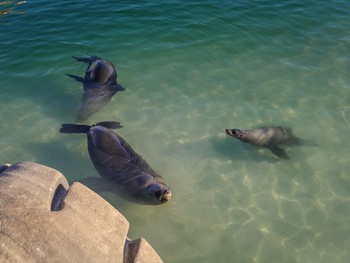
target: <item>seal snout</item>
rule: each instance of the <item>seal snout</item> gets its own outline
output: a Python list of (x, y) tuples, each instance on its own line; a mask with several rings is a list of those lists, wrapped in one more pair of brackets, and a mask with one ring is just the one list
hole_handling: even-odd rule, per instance
[(226, 129), (226, 133), (229, 135), (234, 137), (238, 137), (237, 131), (239, 130), (235, 129)]
[(168, 202), (171, 199), (172, 195), (171, 191), (169, 190), (171, 189), (167, 189), (167, 190), (162, 191), (162, 193), (160, 197), (161, 204), (162, 203)]
[(232, 129), (226, 129), (226, 131), (227, 135), (233, 136), (232, 135)]
[(226, 133), (230, 136), (234, 137), (235, 138), (242, 138), (243, 136), (243, 134), (241, 130), (237, 129), (226, 129)]

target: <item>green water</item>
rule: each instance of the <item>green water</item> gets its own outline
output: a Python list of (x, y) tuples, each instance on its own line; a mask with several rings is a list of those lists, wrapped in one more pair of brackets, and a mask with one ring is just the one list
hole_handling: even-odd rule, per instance
[[(128, 202), (107, 191), (100, 194), (122, 212), (130, 223), (129, 237), (145, 237), (165, 262), (348, 262), (350, 247), (350, 146), (349, 138), (350, 112), (350, 1), (345, 1), (235, 1), (137, 1), (132, 4), (128, 1), (58, 1), (39, 0), (7, 3), (0, 2), (0, 10), (11, 10), (0, 14), (0, 163), (34, 161), (60, 170), (71, 183), (92, 176), (98, 177), (87, 153), (85, 136), (60, 134), (58, 130), (61, 124), (74, 122), (82, 95), (82, 86), (64, 74), (83, 75), (86, 66), (73, 60), (72, 55), (83, 56), (98, 55), (113, 62), (118, 72), (118, 81), (126, 90), (115, 95), (112, 101), (88, 120), (87, 124), (108, 120), (120, 121), (124, 127), (117, 132), (163, 177), (174, 193), (170, 203), (160, 206), (142, 206)], [(225, 128), (247, 129), (268, 125), (290, 126), (296, 136), (317, 142), (317, 147), (305, 146), (285, 148), (291, 160), (280, 160), (267, 150), (244, 144), (226, 135)]]

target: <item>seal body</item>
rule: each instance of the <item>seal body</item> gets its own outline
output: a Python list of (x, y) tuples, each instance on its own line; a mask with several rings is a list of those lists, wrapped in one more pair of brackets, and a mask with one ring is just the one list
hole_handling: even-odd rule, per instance
[(281, 148), (277, 145), (283, 144), (296, 145), (301, 144), (302, 140), (296, 137), (292, 133), (292, 129), (278, 126), (271, 126), (269, 127), (265, 127), (253, 129), (246, 130), (234, 129), (226, 129), (226, 133), (231, 136), (235, 138), (240, 140), (240, 141), (267, 148), (271, 150), (277, 157), (285, 159), (290, 159), (284, 149)]
[(78, 113), (76, 120), (78, 122), (82, 122), (89, 118), (92, 114), (96, 112), (106, 105), (117, 92), (125, 89), (117, 83), (117, 73), (114, 66), (110, 61), (94, 56), (86, 58), (82, 58), (73, 56), (73, 58), (80, 62), (89, 63), (85, 73), (85, 78), (68, 74), (67, 75), (80, 82), (83, 83), (84, 89), (81, 106)]
[(139, 203), (156, 205), (164, 203), (170, 200), (172, 194), (169, 187), (165, 183), (161, 176), (156, 173), (139, 154), (137, 154), (127, 142), (120, 136), (109, 129), (110, 125), (107, 121), (93, 126), (70, 124), (62, 124), (61, 133), (87, 133), (89, 155), (92, 162), (102, 178), (107, 180), (117, 187), (118, 193), (127, 198)]

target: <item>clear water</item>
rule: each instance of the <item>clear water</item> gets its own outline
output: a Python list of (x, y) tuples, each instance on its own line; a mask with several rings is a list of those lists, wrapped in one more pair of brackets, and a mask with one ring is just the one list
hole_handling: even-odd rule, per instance
[[(72, 182), (93, 176), (98, 177), (89, 159), (85, 136), (59, 134), (60, 123), (72, 123), (79, 109), (83, 86), (64, 75), (68, 73), (83, 76), (86, 66), (75, 62), (70, 56), (98, 55), (113, 62), (118, 72), (118, 82), (127, 89), (117, 94), (108, 105), (89, 119), (88, 125), (105, 120), (119, 120), (125, 127), (117, 132), (164, 177), (174, 194), (170, 203), (160, 206), (141, 206), (123, 200), (108, 192), (101, 192), (102, 196), (124, 214), (131, 224), (129, 234), (130, 238), (145, 237), (166, 262), (348, 262), (350, 247), (350, 142), (349, 137), (350, 113), (350, 2), (345, 0), (315, 1), (183, 1), (60, 1), (38, 0), (34, 1), (0, 1), (0, 106), (0, 162), (34, 161), (58, 169)], [(252, 128), (267, 125), (292, 126), (295, 136), (316, 141), (319, 147), (305, 146), (286, 148), (291, 160), (279, 160), (268, 151), (235, 140), (225, 135), (225, 128)]]

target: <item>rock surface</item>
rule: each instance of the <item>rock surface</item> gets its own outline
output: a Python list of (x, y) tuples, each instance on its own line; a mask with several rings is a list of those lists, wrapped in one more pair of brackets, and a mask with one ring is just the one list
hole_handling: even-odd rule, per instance
[(127, 235), (129, 224), (125, 217), (101, 197), (83, 185), (77, 182), (70, 187), (64, 176), (56, 170), (39, 164), (28, 162), (21, 162), (11, 165), (0, 165), (0, 262), (121, 262), (125, 263), (132, 262), (150, 262), (155, 263), (163, 261), (145, 239), (128, 240)]

